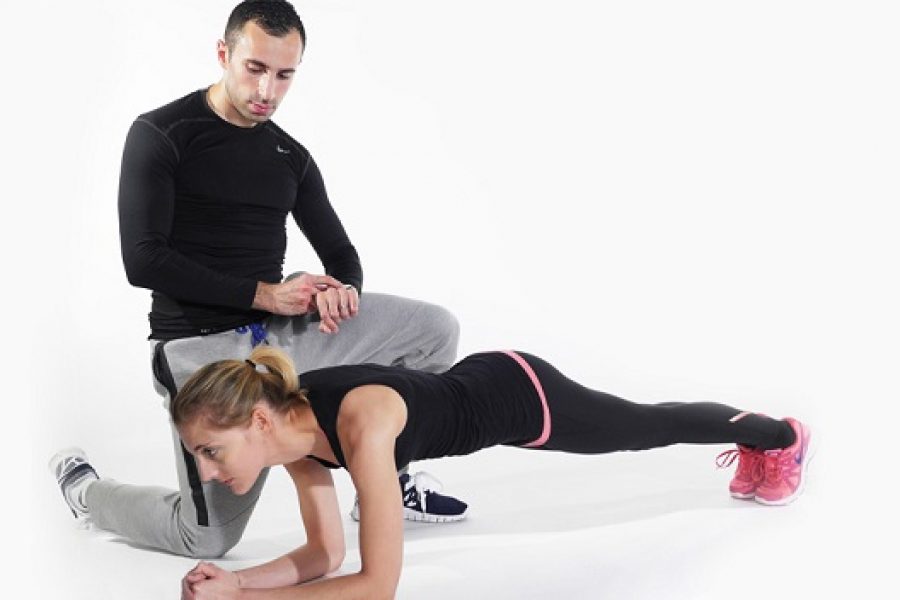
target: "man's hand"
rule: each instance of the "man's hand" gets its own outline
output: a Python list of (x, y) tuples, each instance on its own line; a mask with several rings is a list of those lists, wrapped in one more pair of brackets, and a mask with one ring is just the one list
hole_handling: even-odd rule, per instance
[(241, 589), (239, 576), (235, 573), (222, 569), (211, 563), (201, 562), (182, 579), (182, 600), (235, 600), (239, 597)]
[(343, 285), (335, 278), (325, 275), (316, 275), (305, 273), (297, 277), (278, 284), (258, 283), (253, 303), (252, 308), (283, 316), (292, 316), (304, 314), (311, 310), (316, 310), (315, 296), (322, 290), (330, 290), (343, 289)]
[(319, 291), (315, 297), (315, 309), (319, 312), (321, 319), (319, 330), (324, 333), (337, 333), (339, 329), (338, 324), (344, 320), (356, 316), (359, 309), (359, 298), (357, 290), (351, 286), (342, 286), (338, 288), (328, 287)]

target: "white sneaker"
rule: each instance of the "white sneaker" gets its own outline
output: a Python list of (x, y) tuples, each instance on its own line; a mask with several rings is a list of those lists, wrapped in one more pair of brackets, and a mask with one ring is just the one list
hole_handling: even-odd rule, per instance
[(71, 447), (60, 451), (53, 456), (48, 463), (48, 467), (56, 479), (66, 503), (77, 520), (86, 521), (89, 515), (87, 507), (84, 502), (83, 495), (85, 487), (99, 478), (95, 471), (88, 461), (85, 453), (81, 448)]

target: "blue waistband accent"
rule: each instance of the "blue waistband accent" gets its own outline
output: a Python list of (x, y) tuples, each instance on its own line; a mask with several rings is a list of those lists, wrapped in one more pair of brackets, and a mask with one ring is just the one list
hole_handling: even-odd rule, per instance
[(236, 328), (235, 331), (240, 334), (244, 334), (249, 331), (251, 334), (251, 347), (255, 347), (266, 341), (267, 336), (267, 332), (263, 323), (257, 323), (251, 323), (248, 325)]

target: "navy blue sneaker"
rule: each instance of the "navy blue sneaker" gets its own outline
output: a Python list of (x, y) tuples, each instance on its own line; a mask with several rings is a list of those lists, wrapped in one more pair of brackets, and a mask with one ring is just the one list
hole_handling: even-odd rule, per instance
[(453, 497), (439, 493), (442, 487), (439, 481), (427, 473), (419, 472), (411, 476), (407, 473), (401, 474), (399, 481), (403, 495), (404, 516), (405, 520), (431, 522), (450, 522), (459, 521), (465, 518), (467, 510), (467, 504)]
[[(399, 478), (399, 482), (403, 496), (404, 518), (411, 521), (428, 522), (438, 523), (460, 521), (466, 517), (467, 509), (467, 504), (453, 497), (439, 493), (442, 487), (440, 482), (426, 472), (419, 472), (411, 476), (407, 473), (402, 473)], [(359, 521), (359, 505), (357, 496), (350, 514), (354, 520)]]

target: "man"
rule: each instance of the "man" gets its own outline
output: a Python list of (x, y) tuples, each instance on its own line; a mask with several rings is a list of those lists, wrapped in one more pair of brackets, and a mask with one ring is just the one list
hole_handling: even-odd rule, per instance
[[(307, 42), (303, 25), (290, 3), (283, 1), (244, 1), (233, 10), (216, 53), (224, 74), (219, 82), (139, 117), (132, 126), (124, 148), (119, 195), (120, 233), (127, 276), (131, 284), (153, 290), (150, 316), (153, 371), (158, 390), (167, 402), (197, 367), (222, 358), (244, 358), (257, 343), (276, 344), (290, 353), (299, 371), (343, 363), (376, 362), (439, 372), (449, 367), (455, 358), (459, 327), (454, 317), (441, 307), (387, 295), (368, 294), (360, 301), (362, 271), (359, 257), (328, 199), (319, 169), (305, 148), (269, 120), (289, 88)], [(50, 462), (74, 515), (145, 545), (194, 557), (222, 555), (239, 541), (265, 480), (265, 472), (248, 495), (236, 496), (220, 484), (201, 484), (195, 463), (174, 432), (180, 491), (124, 485), (98, 478), (80, 450), (63, 451)], [(425, 477), (400, 475), (406, 518), (431, 522), (463, 519), (467, 505), (424, 486)], [(289, 211), (322, 261), (327, 275), (300, 274), (281, 281), (286, 244), (286, 219)]]

